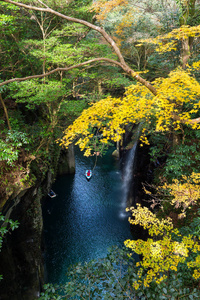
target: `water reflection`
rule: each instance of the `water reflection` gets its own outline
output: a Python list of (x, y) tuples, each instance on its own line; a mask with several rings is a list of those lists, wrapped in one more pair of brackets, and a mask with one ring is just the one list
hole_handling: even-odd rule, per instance
[(65, 282), (65, 276), (68, 266), (77, 262), (82, 262), (97, 258), (106, 256), (108, 247), (115, 245), (122, 246), (124, 240), (131, 237), (128, 220), (120, 218), (120, 214), (122, 209), (121, 205), (123, 198), (121, 178), (117, 163), (112, 158), (109, 154), (105, 157), (98, 160), (93, 176), (89, 182), (85, 179), (85, 170), (93, 167), (93, 158), (84, 158), (81, 153), (77, 151), (76, 158), (76, 174), (71, 176), (63, 176), (58, 178), (52, 189), (59, 195), (53, 199), (47, 198), (44, 208), (44, 222), (46, 246), (46, 260), (48, 277), (48, 281), (55, 283), (61, 283)]

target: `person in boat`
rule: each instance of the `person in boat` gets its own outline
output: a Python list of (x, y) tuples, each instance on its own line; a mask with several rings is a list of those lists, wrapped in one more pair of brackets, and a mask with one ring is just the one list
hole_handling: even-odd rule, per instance
[(89, 169), (87, 172), (87, 176), (90, 177), (91, 173)]
[(48, 192), (48, 196), (52, 198), (56, 197), (56, 195), (54, 191), (53, 190), (50, 190), (49, 194)]
[(56, 195), (55, 194), (51, 189), (49, 195), (52, 196)]

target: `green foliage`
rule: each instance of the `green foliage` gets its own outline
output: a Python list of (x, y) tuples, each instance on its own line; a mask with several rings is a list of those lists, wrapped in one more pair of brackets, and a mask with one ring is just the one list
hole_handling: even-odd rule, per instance
[[(5, 236), (9, 231), (13, 231), (15, 229), (19, 227), (19, 223), (18, 221), (14, 221), (10, 219), (5, 219), (5, 218), (2, 214), (1, 212), (0, 214), (0, 251), (1, 251), (3, 240), (3, 239)], [(4, 276), (0, 275), (0, 281), (4, 278), (2, 277)]]
[(168, 156), (164, 170), (164, 176), (165, 176), (170, 179), (173, 178), (181, 178), (182, 174), (189, 175), (192, 171), (198, 173), (199, 171), (200, 156), (199, 149), (199, 144), (188, 145), (185, 144), (174, 147), (172, 152), (168, 154)]
[(129, 252), (126, 249), (112, 248), (107, 257), (89, 262), (85, 262), (84, 264), (79, 263), (69, 269), (67, 276), (67, 283), (61, 286), (45, 285), (45, 292), (41, 294), (41, 300), (52, 299), (68, 299), (66, 298), (75, 299), (132, 299), (133, 291), (131, 284), (131, 279), (134, 276), (132, 267), (134, 264), (134, 259), (127, 256)]
[(7, 26), (5, 25), (11, 24), (12, 25), (14, 20), (16, 19), (12, 16), (5, 15), (1, 14), (0, 17), (0, 27)]
[[(41, 84), (36, 80), (31, 80), (29, 81), (23, 82), (18, 84), (14, 84), (13, 98), (19, 99), (17, 101), (17, 102), (22, 103), (26, 103), (26, 107), (30, 109), (33, 109), (38, 106), (42, 104), (48, 103), (55, 102), (60, 98), (66, 95), (66, 91), (64, 86), (60, 82), (52, 81), (46, 81), (45, 84)], [(18, 87), (18, 92), (16, 92), (16, 87)]]
[(180, 51), (175, 51), (172, 53), (166, 53), (161, 56), (161, 55), (156, 52), (153, 53), (149, 56), (148, 61), (148, 71), (147, 76), (149, 80), (154, 80), (154, 78), (159, 77), (166, 77), (169, 72), (175, 68), (178, 64), (180, 55)]
[(151, 157), (151, 161), (154, 162), (157, 158), (161, 158), (166, 155), (167, 151), (169, 150), (170, 142), (167, 138), (166, 140), (166, 135), (162, 133), (160, 133), (152, 132), (152, 133), (149, 139), (151, 145), (152, 145), (149, 150), (149, 153)]
[(87, 106), (86, 98), (82, 100), (68, 100), (64, 101), (62, 105), (60, 111), (61, 117), (62, 119), (65, 115), (68, 116), (69, 119), (74, 120), (75, 117), (76, 119)]
[(11, 76), (15, 77), (19, 76), (19, 77), (23, 76), (25, 70), (30, 72), (29, 68), (26, 67), (30, 64), (25, 65), (29, 59), (26, 54), (25, 50), (20, 48), (20, 44), (19, 43), (20, 39), (26, 36), (30, 33), (29, 24), (31, 23), (30, 19), (24, 13), (22, 16), (20, 8), (10, 4), (1, 1), (0, 6), (0, 44), (1, 60), (0, 77), (4, 80)]
[[(66, 8), (65, 13), (69, 15), (72, 15), (77, 18), (86, 20), (90, 22), (92, 22), (92, 19), (94, 15), (94, 12), (91, 12), (90, 7), (91, 9), (92, 0), (80, 0), (78, 1), (68, 1), (70, 2), (63, 1)], [(52, 4), (53, 6), (54, 4), (54, 0)], [(63, 13), (63, 9), (61, 12)], [(61, 7), (60, 5), (59, 10)], [(67, 2), (67, 6), (66, 4)]]
[(17, 131), (9, 131), (8, 130), (7, 135), (5, 142), (4, 140), (0, 139), (0, 161), (6, 161), (8, 165), (12, 165), (14, 161), (16, 161), (18, 158), (19, 151), (22, 146), (29, 144), (30, 140), (26, 134), (26, 133), (21, 132)]
[(16, 149), (14, 149), (11, 145), (9, 148), (8, 144), (1, 140), (0, 141), (0, 160), (3, 161), (8, 161), (6, 162), (10, 165), (12, 165), (13, 161), (17, 160), (18, 159), (18, 155), (19, 151)]
[(44, 291), (41, 295), (40, 300), (61, 299), (97, 299), (101, 300), (112, 299), (130, 299), (134, 300), (138, 299), (149, 300), (172, 299), (177, 300), (181, 298), (185, 300), (190, 299), (198, 299), (200, 295), (199, 290), (193, 286), (191, 281), (187, 282), (186, 286), (182, 277), (185, 271), (181, 269), (178, 276), (173, 272), (170, 273), (168, 278), (159, 284), (152, 282), (149, 287), (141, 286), (140, 289), (134, 289), (132, 285), (138, 280), (142, 280), (143, 277), (138, 278), (137, 273), (139, 269), (136, 265), (136, 263), (132, 256), (132, 253), (126, 249), (121, 249), (114, 247), (110, 249), (107, 257), (82, 264), (78, 263), (70, 268), (67, 274), (66, 283), (62, 285), (53, 285), (48, 283), (44, 287)]
[[(15, 25), (16, 17), (12, 14), (14, 13), (20, 10), (19, 9), (17, 6), (10, 4), (1, 2), (0, 5), (0, 11), (3, 11), (4, 13), (0, 14), (0, 28), (2, 28), (2, 32), (3, 34), (12, 33), (16, 30), (14, 26)], [(7, 15), (6, 13), (7, 11), (8, 13)]]
[(0, 251), (1, 251), (3, 239), (7, 233), (11, 230), (12, 232), (15, 229), (19, 227), (19, 223), (18, 221), (14, 221), (10, 219), (5, 219), (5, 218), (2, 214), (1, 212), (0, 214), (0, 225), (1, 223), (0, 230)]
[[(198, 172), (199, 157), (199, 143), (192, 137), (193, 144), (188, 141), (172, 148), (171, 133), (175, 135), (172, 118), (172, 113), (182, 111), (186, 115), (181, 115), (182, 120), (198, 116), (197, 93), (192, 85), (188, 84), (188, 78), (181, 71), (179, 76), (172, 76), (170, 80), (164, 80), (168, 73), (177, 66), (181, 51), (181, 42), (177, 42), (177, 48), (174, 52), (164, 53), (160, 56), (156, 53), (152, 45), (144, 45), (136, 47), (137, 40), (142, 37), (153, 37), (176, 28), (180, 18), (184, 14), (183, 1), (176, 1), (180, 4), (180, 16), (173, 1), (152, 1), (129, 2), (124, 8), (119, 7), (125, 1), (118, 1), (119, 6), (113, 1), (102, 1), (114, 7), (114, 11), (110, 11), (108, 19), (98, 19), (107, 30), (115, 36), (115, 40), (127, 60), (139, 70), (147, 67), (151, 70), (145, 75), (152, 80), (160, 76), (162, 77), (157, 85), (158, 95), (154, 102), (150, 102), (152, 97), (138, 86), (127, 92), (127, 104), (120, 109), (120, 114), (116, 116), (115, 123), (108, 124), (111, 116), (122, 102), (119, 97), (109, 111), (108, 118), (104, 119), (107, 108), (111, 102), (111, 97), (102, 108), (95, 121), (88, 129), (88, 134), (93, 137), (89, 140), (80, 141), (83, 147), (90, 145), (93, 152), (104, 153), (110, 145), (110, 140), (102, 139), (102, 133), (107, 126), (109, 134), (113, 137), (115, 142), (119, 140), (119, 134), (122, 125), (144, 121), (144, 132), (150, 135), (154, 134), (155, 128), (157, 132), (151, 142), (154, 146), (151, 149), (152, 160), (168, 155), (163, 175), (168, 179), (179, 178), (184, 174), (188, 175), (192, 171)], [(41, 80), (33, 80), (22, 83), (9, 84), (9, 90), (2, 91), (11, 108), (10, 100), (20, 104), (17, 109), (21, 110), (28, 120), (15, 114), (11, 110), (11, 126), (15, 131), (4, 131), (0, 143), (0, 160), (5, 161), (10, 165), (17, 160), (21, 147), (32, 146), (32, 153), (39, 155), (44, 159), (40, 170), (45, 172), (50, 160), (49, 150), (53, 141), (60, 133), (60, 127), (72, 122), (90, 102), (97, 102), (108, 94), (114, 94), (121, 93), (125, 86), (129, 86), (131, 81), (122, 74), (118, 72), (116, 67), (98, 64), (77, 70), (73, 70), (66, 74), (58, 73)], [(21, 77), (48, 71), (54, 68), (73, 65), (98, 56), (116, 58), (108, 46), (95, 32), (89, 30), (81, 25), (67, 24), (62, 20), (39, 12), (33, 12), (18, 14), (22, 10), (6, 3), (0, 3), (0, 50), (2, 57), (1, 75), (2, 80), (12, 77)], [(112, 249), (107, 258), (74, 266), (68, 272), (68, 280), (65, 285), (54, 287), (48, 283), (45, 287), (45, 292), (41, 294), (41, 299), (122, 299), (196, 299), (200, 297), (195, 280), (191, 280), (191, 274), (184, 264), (169, 272), (168, 277), (159, 283), (154, 280), (147, 287), (141, 284), (139, 289), (133, 289), (133, 284), (144, 281), (146, 273), (139, 274), (140, 269), (131, 256), (130, 251)], [(91, 0), (70, 1), (58, 0), (60, 1), (47, 0), (45, 3), (63, 13), (93, 22), (93, 12), (88, 11)], [(184, 235), (199, 236), (199, 215), (192, 220), (191, 225), (182, 229)], [(78, 124), (78, 131), (89, 120), (95, 116), (96, 108), (93, 109), (91, 116), (86, 114), (82, 124)], [(195, 40), (193, 61), (199, 61), (198, 47), (199, 42)], [(199, 12), (197, 11), (186, 21), (198, 24)], [(2, 237), (7, 233), (8, 228), (2, 227), (0, 233)], [(21, 124), (25, 125), (27, 134), (21, 132), (20, 128)], [(19, 225), (7, 220), (11, 229)], [(22, 2), (38, 5), (38, 1), (31, 1), (26, 0)], [(177, 120), (177, 134), (183, 129)], [(20, 176), (19, 181), (27, 180), (28, 172), (24, 177)], [(155, 118), (161, 115), (157, 128)], [(186, 263), (195, 258), (191, 254)], [(197, 109), (192, 112), (192, 108), (195, 103)], [(196, 131), (196, 139), (200, 136), (199, 131)], [(140, 139), (145, 143), (146, 135)], [(190, 127), (188, 137), (192, 136)], [(8, 176), (3, 184), (7, 185)], [(187, 96), (187, 90), (193, 91)], [(131, 118), (127, 119), (131, 111)], [(32, 140), (27, 137), (32, 135)], [(162, 87), (159, 91), (159, 83)], [(32, 141), (36, 142), (33, 147)], [(199, 76), (197, 70), (195, 75)], [(101, 125), (98, 130), (99, 121)], [(73, 101), (77, 98), (82, 99)]]
[[(182, 235), (193, 235), (197, 237), (198, 239), (200, 236), (200, 210), (199, 208), (195, 215), (191, 223), (187, 226), (186, 225), (180, 228), (180, 231)], [(194, 212), (191, 213), (194, 214)]]

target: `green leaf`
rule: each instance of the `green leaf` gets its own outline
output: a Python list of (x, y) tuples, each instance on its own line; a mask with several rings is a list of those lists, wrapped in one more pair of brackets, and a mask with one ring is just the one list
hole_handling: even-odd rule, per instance
[(165, 288), (163, 288), (163, 291), (166, 295), (167, 293), (167, 289)]

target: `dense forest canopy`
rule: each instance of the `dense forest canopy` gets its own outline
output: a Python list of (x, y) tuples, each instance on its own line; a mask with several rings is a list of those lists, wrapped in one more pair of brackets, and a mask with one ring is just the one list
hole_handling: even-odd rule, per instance
[[(132, 264), (123, 278), (119, 278), (117, 284), (111, 275), (107, 285), (123, 299), (138, 296), (144, 299), (181, 299), (194, 299), (199, 297), (200, 259), (200, 212), (199, 208), (200, 160), (200, 79), (199, 75), (200, 63), (200, 2), (196, 0), (169, 0), (157, 1), (119, 0), (39, 1), (41, 0), (0, 1), (0, 51), (1, 55), (0, 74), (0, 145), (1, 207), (13, 192), (34, 185), (35, 179), (32, 167), (34, 163), (39, 164), (43, 173), (49, 168), (51, 152), (59, 145), (67, 148), (74, 141), (87, 156), (104, 153), (111, 144), (122, 141), (127, 128), (134, 134), (135, 125), (141, 124), (140, 147), (146, 146), (151, 156), (152, 162), (160, 162), (154, 173), (154, 185), (144, 188), (149, 197), (149, 208), (138, 206), (130, 209), (132, 216), (130, 223), (141, 226), (149, 232), (149, 238), (145, 241), (141, 240), (125, 242), (130, 257), (130, 250), (143, 256), (138, 264)], [(72, 270), (74, 281), (79, 274), (86, 276), (89, 267)], [(91, 264), (90, 268), (98, 278), (102, 266)], [(47, 293), (44, 297), (56, 297), (54, 289), (47, 286)], [(64, 289), (66, 293), (74, 293), (73, 286), (66, 285)], [(110, 269), (106, 271), (113, 274), (112, 255), (108, 259)], [(91, 278), (93, 292), (101, 290), (102, 286), (95, 285)], [(82, 297), (82, 287), (79, 280), (79, 289), (75, 292)], [(122, 258), (128, 261), (127, 253)], [(116, 262), (118, 253), (114, 253)]]

